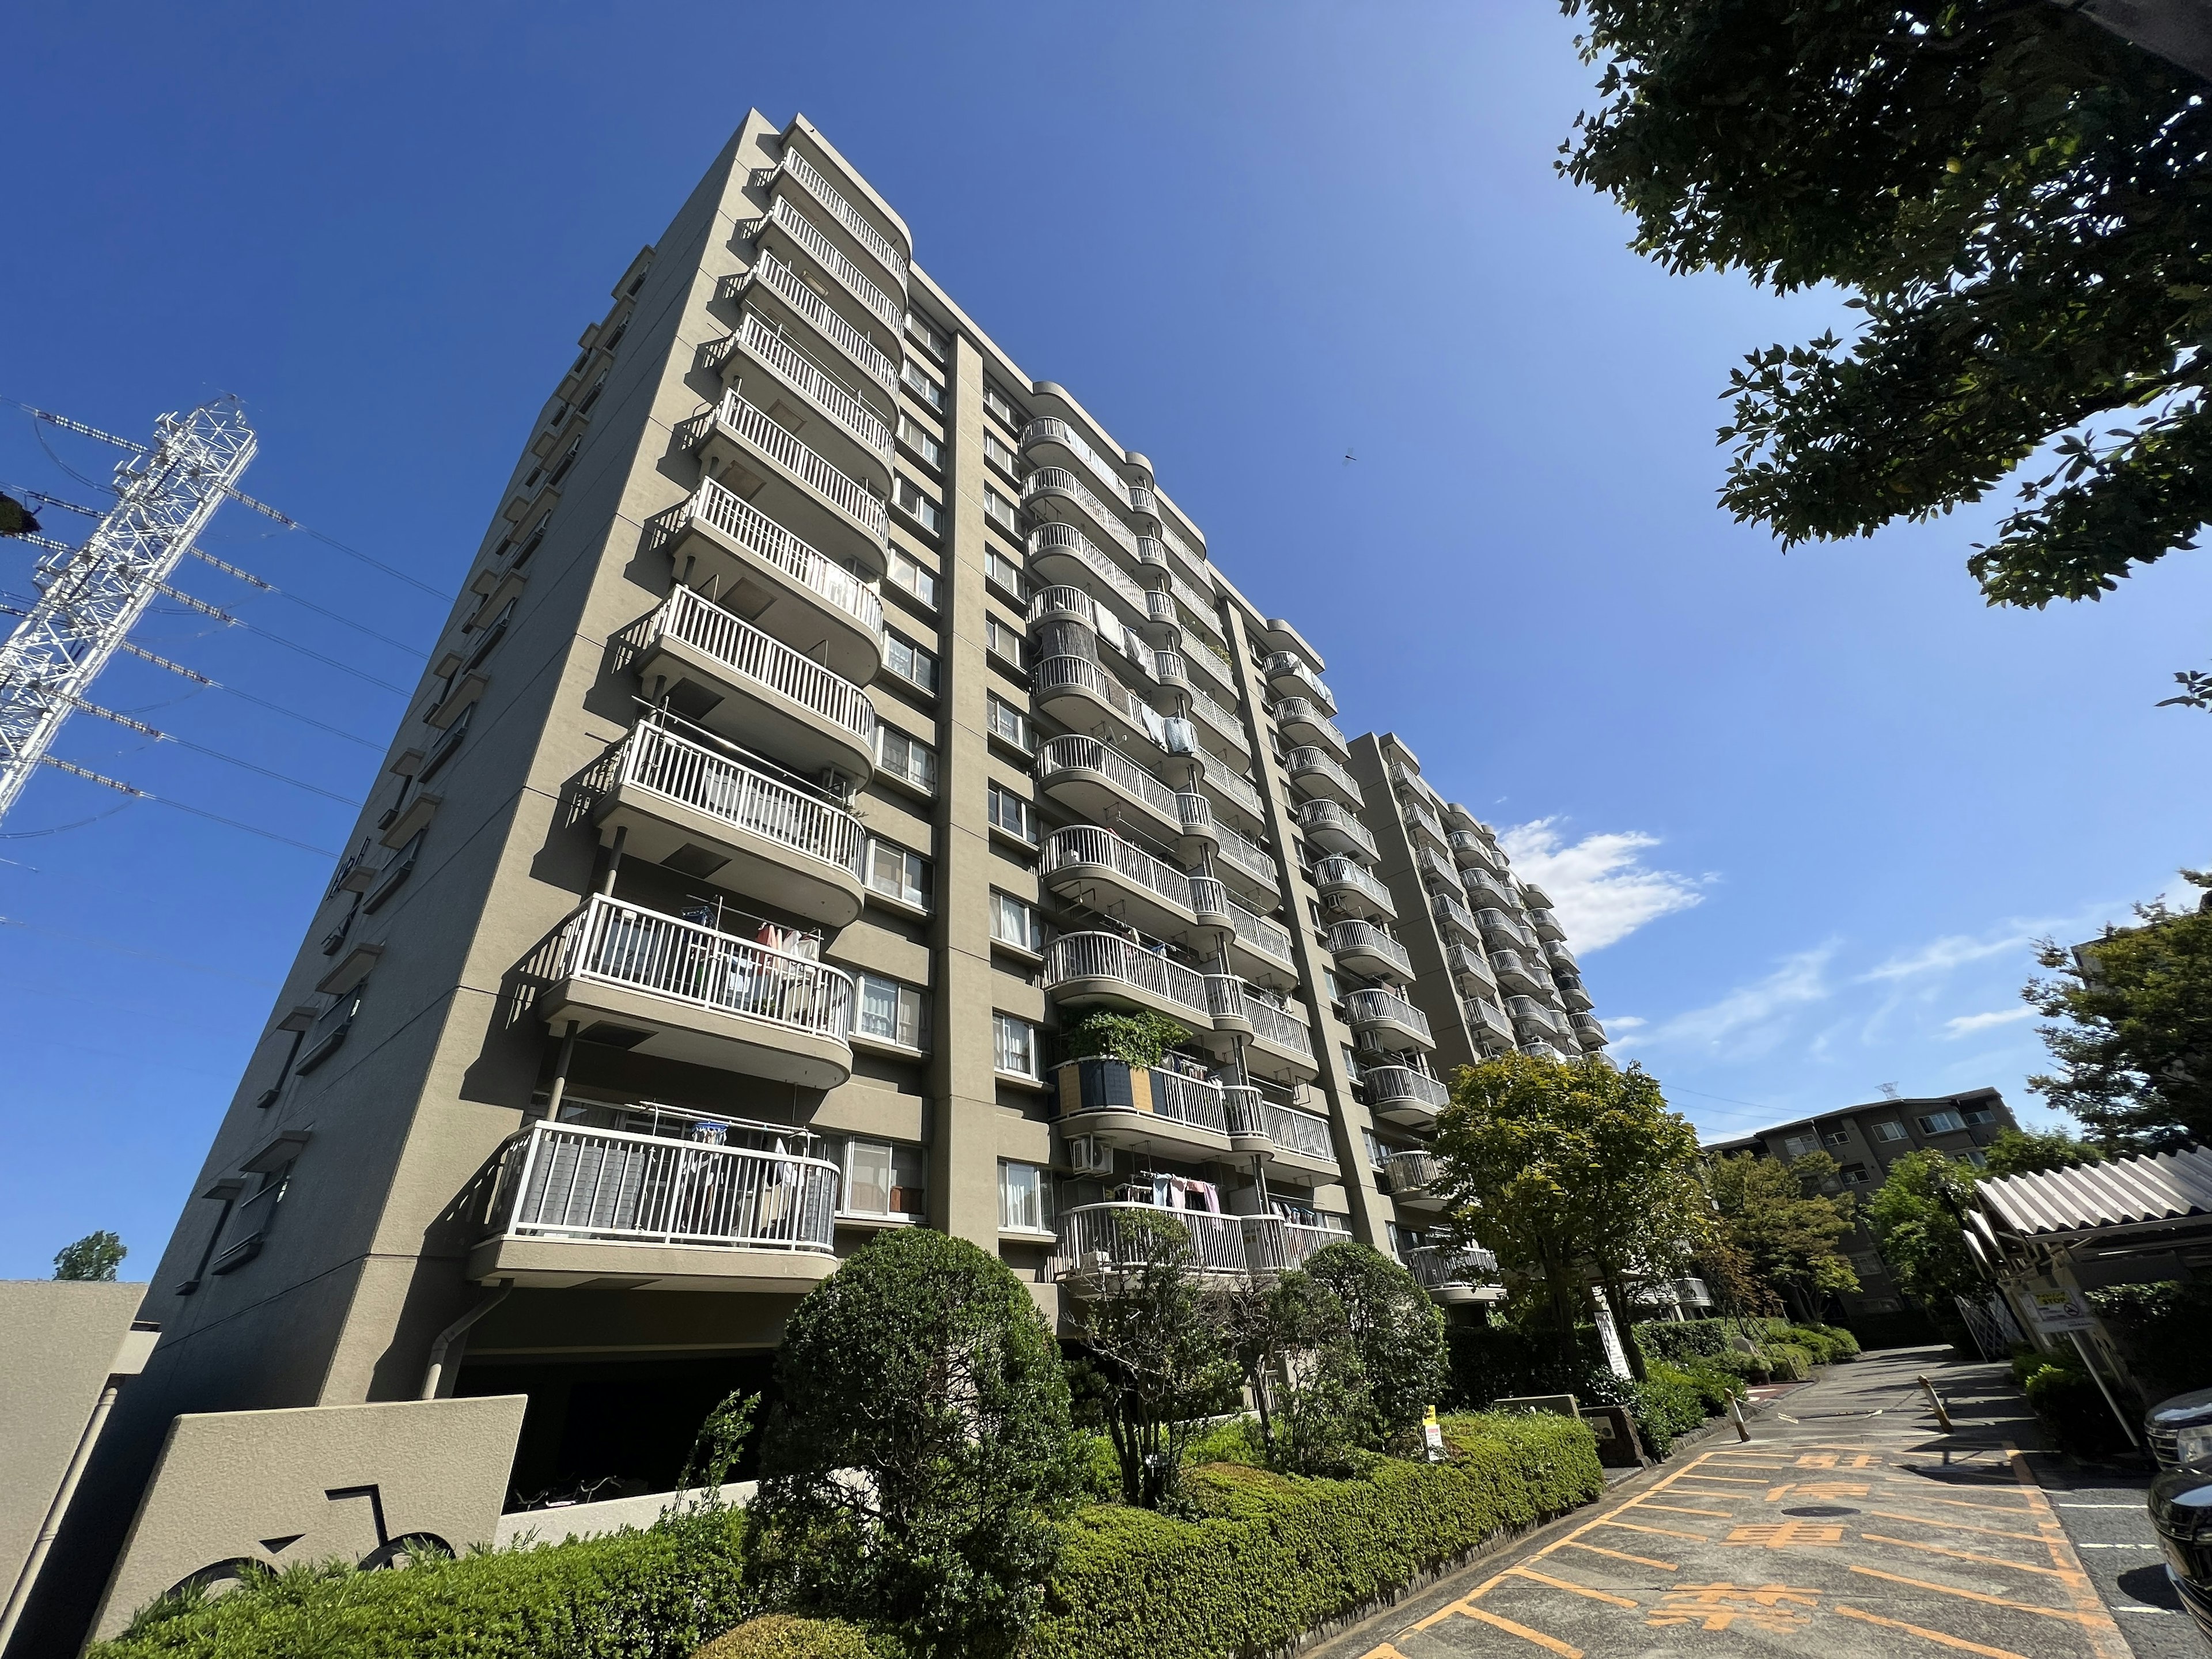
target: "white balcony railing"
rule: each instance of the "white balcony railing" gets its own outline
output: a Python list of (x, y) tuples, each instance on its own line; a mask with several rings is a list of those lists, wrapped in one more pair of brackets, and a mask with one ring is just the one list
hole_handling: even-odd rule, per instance
[(1261, 1099), (1259, 1109), (1268, 1138), (1278, 1146), (1308, 1158), (1334, 1163), (1336, 1155), (1328, 1119)]
[(617, 750), (606, 786), (629, 785), (655, 793), (859, 879), (866, 836), (859, 820), (851, 814), (655, 724), (641, 724)]
[(1448, 970), (1456, 977), (1474, 980), (1482, 986), (1494, 989), (1497, 981), (1494, 970), (1480, 949), (1470, 944), (1450, 941), (1446, 944), (1445, 960)]
[(1352, 841), (1370, 860), (1379, 857), (1378, 847), (1363, 823), (1351, 810), (1332, 799), (1316, 799), (1300, 803), (1296, 811), (1301, 825), (1310, 833), (1328, 832)]
[(1058, 1224), (1057, 1265), (1063, 1274), (1120, 1273), (1137, 1271), (1188, 1250), (1189, 1263), (1201, 1271), (1242, 1274), (1249, 1270), (1243, 1218), (1133, 1203), (1106, 1203), (1079, 1206), (1063, 1212)]
[(1346, 921), (1334, 923), (1328, 931), (1328, 942), (1332, 953), (1340, 957), (1351, 954), (1380, 957), (1389, 963), (1400, 974), (1409, 979), (1414, 976), (1409, 953), (1402, 943), (1368, 921)]
[(787, 147), (781, 162), (782, 169), (835, 216), (840, 224), (890, 272), (902, 284), (908, 278), (908, 259), (902, 252), (798, 151)]
[(1187, 688), (1193, 712), (1240, 753), (1249, 754), (1250, 744), (1242, 722), (1234, 713), (1193, 685)]
[(1440, 924), (1456, 930), (1469, 942), (1481, 938), (1484, 930), (1479, 926), (1475, 917), (1464, 904), (1447, 894), (1435, 893), (1431, 896), (1431, 913)]
[(1257, 789), (1250, 780), (1230, 769), (1224, 763), (1215, 757), (1206, 757), (1203, 758), (1202, 782), (1240, 805), (1255, 818), (1264, 818), (1264, 810)]
[(715, 412), (715, 420), (824, 498), (880, 544), (884, 538), (887, 516), (885, 503), (732, 389)]
[(648, 649), (663, 636), (683, 641), (730, 670), (733, 677), (754, 683), (838, 726), (865, 744), (872, 736), (877, 720), (873, 706), (862, 689), (688, 587), (678, 586), (637, 629), (639, 649)]
[(1026, 544), (1032, 565), (1041, 557), (1066, 556), (1079, 561), (1088, 573), (1102, 582), (1109, 592), (1120, 598), (1133, 617), (1150, 617), (1146, 592), (1073, 524), (1052, 523), (1039, 526), (1030, 532)]
[(1271, 889), (1279, 890), (1279, 881), (1273, 858), (1268, 851), (1224, 824), (1215, 822), (1214, 832), (1218, 839), (1217, 857), (1255, 880), (1265, 883)]
[(1455, 854), (1462, 864), (1474, 864), (1494, 872), (1502, 872), (1505, 866), (1496, 848), (1485, 837), (1472, 831), (1455, 830), (1449, 832), (1449, 843)]
[(1228, 1131), (1223, 1086), (1208, 1079), (1185, 1076), (1175, 1072), (1156, 1069), (1151, 1073), (1152, 1114), (1215, 1133), (1225, 1134)]
[(1044, 981), (1048, 991), (1076, 980), (1103, 980), (1119, 982), (1180, 1008), (1204, 1024), (1212, 1021), (1205, 975), (1116, 935), (1087, 932), (1062, 934), (1048, 947)]
[(1333, 717), (1336, 712), (1336, 703), (1333, 693), (1299, 655), (1291, 651), (1278, 651), (1270, 653), (1264, 660), (1263, 671), (1270, 681), (1289, 680), (1302, 688), (1304, 695), (1312, 700), (1323, 713)]
[(539, 1121), (514, 1138), (503, 1152), (495, 1231), (506, 1237), (694, 1245), (833, 1255), (835, 1212), (840, 1178), (836, 1165), (817, 1158)]
[(1191, 913), (1195, 908), (1190, 877), (1101, 827), (1078, 824), (1054, 830), (1046, 840), (1042, 854), (1041, 873), (1047, 878), (1073, 866), (1110, 870), (1124, 882), (1151, 893), (1180, 910)]
[(1040, 754), (1036, 770), (1041, 784), (1048, 788), (1058, 775), (1072, 772), (1089, 772), (1100, 776), (1160, 814), (1168, 823), (1179, 824), (1182, 820), (1176, 791), (1099, 738), (1083, 735), (1066, 735), (1048, 739)]
[(800, 211), (790, 198), (778, 194), (771, 205), (769, 220), (786, 233), (850, 294), (896, 334), (903, 322), (903, 306), (859, 268), (823, 229)]
[(1291, 939), (1288, 930), (1275, 921), (1258, 915), (1232, 900), (1227, 902), (1236, 937), (1258, 952), (1287, 966), (1293, 963)]
[(1379, 1107), (1391, 1103), (1411, 1103), (1440, 1112), (1450, 1101), (1449, 1088), (1437, 1079), (1410, 1067), (1396, 1066), (1373, 1066), (1364, 1067), (1359, 1076), (1371, 1104)]
[(858, 442), (888, 462), (893, 449), (892, 428), (874, 410), (798, 349), (790, 340), (759, 313), (748, 308), (735, 337), (735, 345), (767, 367), (771, 373)]
[(1341, 1225), (1285, 1222), (1282, 1228), (1285, 1252), (1285, 1267), (1298, 1267), (1320, 1250), (1332, 1244), (1346, 1241), (1352, 1236)]
[(1349, 755), (1349, 745), (1340, 731), (1325, 714), (1317, 703), (1305, 697), (1285, 697), (1274, 705), (1278, 724), (1285, 728), (1297, 727), (1319, 733), (1321, 743), (1335, 752)]
[(885, 392), (895, 392), (898, 380), (898, 365), (866, 335), (803, 282), (789, 264), (765, 251), (757, 258), (751, 276), (779, 297), (783, 302)]
[(1082, 691), (1112, 709), (1135, 732), (1150, 733), (1154, 724), (1144, 716), (1151, 712), (1096, 659), (1076, 656), (1058, 656), (1041, 659), (1032, 668), (1032, 685), (1038, 702), (1073, 691)]
[(1422, 1287), (1431, 1291), (1452, 1286), (1473, 1286), (1486, 1283), (1497, 1272), (1497, 1261), (1493, 1252), (1474, 1246), (1452, 1249), (1438, 1246), (1420, 1246), (1407, 1251), (1405, 1263)]
[(1102, 499), (1073, 471), (1066, 468), (1048, 466), (1032, 473), (1023, 483), (1023, 505), (1034, 508), (1038, 499), (1064, 495), (1076, 501), (1096, 527), (1121, 546), (1133, 562), (1138, 556), (1137, 539), (1117, 511)]
[(1387, 914), (1395, 915), (1395, 905), (1386, 885), (1364, 867), (1346, 856), (1329, 856), (1316, 861), (1314, 872), (1316, 884), (1324, 889), (1347, 888), (1360, 895), (1368, 903)]
[(1347, 997), (1347, 1012), (1355, 1028), (1381, 1024), (1392, 1024), (1413, 1032), (1425, 1042), (1433, 1042), (1428, 1017), (1411, 1002), (1390, 991), (1376, 987), (1352, 990)]
[(1120, 475), (1118, 468), (1097, 452), (1071, 423), (1056, 417), (1043, 416), (1031, 419), (1023, 429), (1020, 440), (1023, 448), (1048, 442), (1078, 457), (1102, 487), (1125, 510), (1133, 506), (1130, 489)]
[(1354, 805), (1364, 805), (1364, 796), (1358, 783), (1343, 766), (1325, 750), (1315, 745), (1300, 745), (1291, 750), (1286, 757), (1286, 766), (1294, 779), (1310, 775), (1318, 775), (1331, 781)]
[(1255, 1040), (1267, 1042), (1310, 1060), (1313, 1057), (1312, 1039), (1307, 1027), (1287, 1012), (1256, 997), (1244, 997), (1243, 1010), (1253, 1026)]
[(1462, 1007), (1470, 1021), (1498, 1037), (1510, 1040), (1514, 1034), (1511, 1024), (1498, 1004), (1489, 998), (1462, 998)]
[(1442, 1178), (1442, 1169), (1434, 1156), (1424, 1150), (1392, 1152), (1384, 1160), (1384, 1170), (1389, 1178), (1389, 1190), (1398, 1195), (1427, 1192), (1437, 1187)]
[(542, 950), (534, 965), (535, 975), (549, 982), (573, 977), (619, 987), (715, 1012), (741, 1016), (843, 1043), (850, 1029), (853, 984), (848, 974), (815, 960), (776, 951), (708, 927), (594, 894)]
[(772, 567), (781, 570), (860, 624), (871, 634), (881, 634), (882, 606), (878, 593), (853, 574), (830, 562), (819, 552), (720, 484), (702, 480), (683, 509), (687, 516), (709, 525)]
[(1223, 696), (1234, 700), (1238, 695), (1232, 666), (1225, 657), (1201, 635), (1194, 633), (1185, 640), (1185, 653), (1193, 666), (1218, 688)]

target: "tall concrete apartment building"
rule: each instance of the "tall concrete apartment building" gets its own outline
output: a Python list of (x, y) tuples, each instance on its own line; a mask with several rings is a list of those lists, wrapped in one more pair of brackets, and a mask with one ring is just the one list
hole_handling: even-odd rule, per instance
[[(1123, 447), (1063, 387), (1020, 368), (915, 264), (906, 223), (813, 125), (750, 116), (657, 243), (624, 270), (535, 423), (346, 858), (328, 889), (148, 1297), (163, 1333), (133, 1407), (141, 1468), (173, 1413), (527, 1394), (510, 1502), (604, 1480), (670, 1484), (701, 1415), (731, 1387), (757, 1382), (793, 1301), (880, 1230), (924, 1224), (977, 1242), (1024, 1277), (1060, 1327), (1124, 1249), (1126, 1206), (1176, 1206), (1208, 1267), (1267, 1272), (1346, 1235), (1397, 1253), (1449, 1304), (1481, 1299), (1484, 1260), (1425, 1243), (1437, 1212), (1425, 1147), (1452, 1066), (1510, 1045), (1573, 1054), (1603, 1044), (1547, 899), (1515, 882), (1490, 830), (1437, 796), (1396, 738), (1344, 738), (1317, 650), (1233, 585), (1144, 454)], [(1156, 1064), (1058, 1060), (1060, 1031), (1098, 1009), (1165, 1015), (1189, 1034)]]

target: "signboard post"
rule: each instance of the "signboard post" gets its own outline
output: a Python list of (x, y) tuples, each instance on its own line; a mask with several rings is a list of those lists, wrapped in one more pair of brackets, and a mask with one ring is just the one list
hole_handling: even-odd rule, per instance
[(2067, 1335), (2132, 1447), (2141, 1444), (2135, 1426), (2118, 1403), (2082, 1340), (2082, 1333), (2096, 1330), (2096, 1321), (2079, 1292), (2063, 1290), (2028, 1291), (2030, 1308), (2037, 1331), (2046, 1335)]

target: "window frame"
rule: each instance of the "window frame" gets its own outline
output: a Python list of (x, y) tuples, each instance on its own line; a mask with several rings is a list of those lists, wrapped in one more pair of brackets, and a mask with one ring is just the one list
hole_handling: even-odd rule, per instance
[[(987, 818), (992, 831), (1032, 850), (1040, 845), (1038, 817), (1035, 803), (1019, 795), (994, 778), (987, 784)], [(1022, 826), (1018, 828), (1000, 822), (1000, 802), (1013, 802)]]
[[(933, 863), (929, 856), (884, 836), (871, 834), (866, 842), (863, 868), (863, 889), (869, 898), (924, 916), (933, 912)], [(887, 853), (914, 862), (920, 872), (919, 899), (909, 896), (903, 870), (899, 891), (890, 893), (877, 884), (876, 874), (879, 854)]]
[[(936, 798), (940, 760), (934, 746), (893, 726), (879, 720), (877, 726), (876, 763), (878, 775), (891, 783), (927, 799)], [(916, 754), (926, 757), (927, 781), (917, 781), (908, 769), (895, 767), (888, 757), (888, 750), (894, 742), (903, 747), (909, 763)]]
[[(999, 1161), (1000, 1232), (1036, 1240), (1054, 1237), (1050, 1170), (1046, 1166), (1018, 1160), (1002, 1159)], [(1035, 1223), (1017, 1219), (1014, 1213), (1017, 1189), (1024, 1184), (1028, 1189), (1021, 1194), (1022, 1207), (1034, 1211)], [(1018, 1182), (1011, 1177), (1018, 1170), (1027, 1177), (1026, 1182)]]
[[(1042, 961), (1047, 940), (1046, 924), (1039, 907), (1020, 896), (994, 887), (990, 891), (989, 924), (992, 945)], [(1026, 923), (1020, 939), (1008, 939), (1000, 930), (1001, 906), (1009, 906), (1018, 911)]]
[[(885, 580), (922, 606), (933, 611), (938, 609), (938, 591), (939, 574), (902, 548), (893, 545), (887, 551)], [(902, 559), (919, 580), (911, 581), (902, 579), (900, 562)]]
[[(994, 1009), (993, 1014), (994, 1057), (994, 1073), (999, 1079), (1041, 1086), (1044, 1085), (1043, 1027), (1037, 1022)], [(1007, 1049), (1005, 1035), (1014, 1027), (1025, 1035), (1030, 1069), (1020, 1069), (1005, 1064)]]
[[(864, 1043), (912, 1055), (926, 1054), (930, 1049), (930, 1004), (927, 988), (872, 970), (855, 970), (853, 975), (854, 988), (852, 1036)], [(886, 1036), (861, 1027), (870, 988), (888, 988), (892, 994), (894, 1033), (907, 1029), (908, 1006), (908, 998), (911, 998), (913, 1042), (899, 1035)]]
[[(987, 735), (993, 740), (1004, 744), (1027, 759), (1033, 758), (1036, 752), (1035, 717), (1012, 702), (993, 692), (987, 693)], [(999, 729), (998, 712), (1003, 708), (1026, 737), (1018, 738)]]
[[(894, 629), (886, 627), (884, 630), (885, 643), (885, 669), (902, 684), (933, 698), (939, 693), (942, 663), (937, 652)], [(927, 664), (927, 680), (924, 681), (896, 665), (895, 655), (902, 650), (912, 662)]]

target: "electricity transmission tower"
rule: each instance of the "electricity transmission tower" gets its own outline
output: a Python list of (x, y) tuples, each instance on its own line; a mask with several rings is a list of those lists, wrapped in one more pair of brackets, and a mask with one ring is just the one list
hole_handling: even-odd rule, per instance
[(158, 420), (155, 444), (118, 464), (115, 472), (116, 502), (81, 548), (50, 552), (37, 570), (38, 601), (0, 649), (0, 822), (8, 813), (50, 748), (62, 724), (138, 620), (253, 457), (257, 441), (233, 398)]

